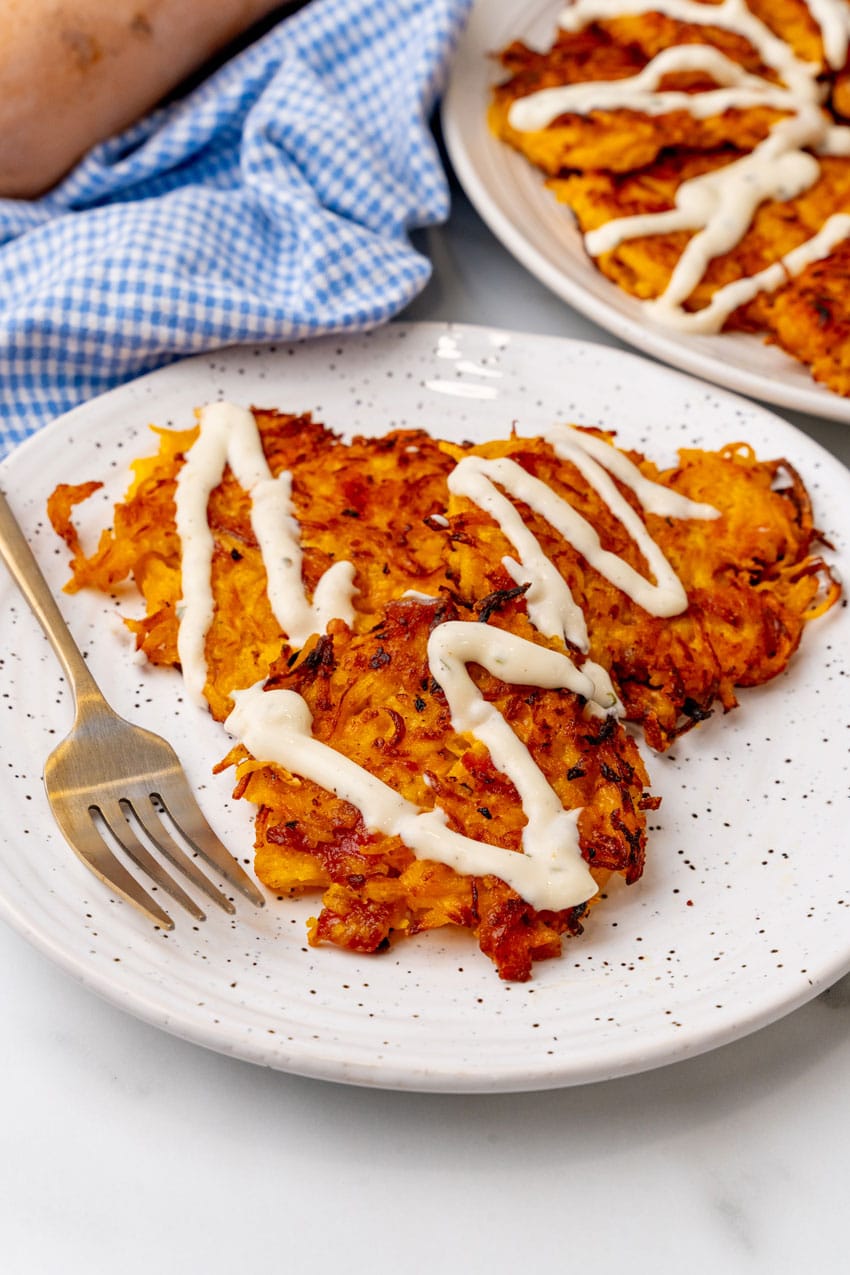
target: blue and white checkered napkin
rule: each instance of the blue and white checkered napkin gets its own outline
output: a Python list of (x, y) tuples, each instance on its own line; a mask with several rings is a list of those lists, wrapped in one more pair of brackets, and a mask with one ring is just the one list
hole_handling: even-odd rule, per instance
[(472, 0), (314, 0), (220, 69), (190, 95), (94, 149), (58, 187), (38, 201), (0, 200), (0, 455), (64, 409), (180, 356), (240, 342), (259, 342), (375, 326), (397, 313), (425, 284), (431, 267), (408, 242), (408, 231), (446, 218), (449, 194), (427, 121)]

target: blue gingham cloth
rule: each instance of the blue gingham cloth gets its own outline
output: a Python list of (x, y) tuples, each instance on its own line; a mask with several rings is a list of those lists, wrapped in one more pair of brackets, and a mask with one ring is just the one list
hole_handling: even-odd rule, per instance
[(392, 317), (425, 286), (431, 267), (410, 245), (408, 231), (446, 218), (449, 192), (427, 121), (472, 0), (313, 0), (205, 80), (195, 91), (91, 151), (60, 185), (38, 201), (0, 199), (0, 455), (60, 412), (115, 385), (185, 355), (244, 341), (259, 342), (372, 327)]

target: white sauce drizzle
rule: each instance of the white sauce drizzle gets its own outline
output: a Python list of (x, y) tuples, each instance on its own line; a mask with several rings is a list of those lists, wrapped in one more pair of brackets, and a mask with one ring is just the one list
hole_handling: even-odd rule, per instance
[(233, 694), (235, 706), (224, 726), (256, 756), (319, 784), (358, 808), (369, 832), (399, 837), (416, 856), (448, 865), (461, 873), (499, 876), (534, 908), (560, 910), (586, 901), (598, 890), (580, 851), (577, 824), (581, 809), (566, 810), (527, 750), (499, 712), (483, 698), (465, 668), (470, 661), (484, 666), (496, 677), (516, 684), (569, 689), (589, 697), (594, 683), (567, 656), (484, 624), (450, 621), (435, 628), (429, 641), (429, 662), (446, 695), (456, 731), (476, 735), (489, 749), (493, 761), (516, 785), (527, 817), (520, 853), (475, 840), (448, 828), (446, 814), (439, 806), (425, 812), (368, 771), (312, 736), (310, 710), (303, 698), (290, 690), (263, 691), (260, 685)]
[[(558, 18), (563, 29), (576, 32), (594, 21), (655, 11), (685, 23), (723, 28), (747, 38), (765, 65), (777, 72), (785, 88), (750, 73), (709, 45), (691, 44), (663, 50), (635, 75), (621, 80), (589, 82), (545, 89), (513, 102), (509, 115), (510, 124), (520, 131), (544, 129), (563, 113), (586, 114), (594, 110), (630, 109), (654, 116), (681, 109), (700, 119), (734, 108), (763, 106), (789, 112), (748, 155), (717, 170), (683, 181), (677, 191), (673, 210), (614, 219), (584, 236), (589, 255), (598, 256), (635, 237), (679, 231), (694, 231), (661, 297), (640, 303), (659, 322), (685, 331), (718, 332), (732, 311), (763, 290), (774, 290), (850, 236), (850, 223), (842, 216), (832, 216), (819, 233), (765, 270), (718, 290), (709, 306), (693, 314), (683, 308), (714, 258), (732, 250), (745, 235), (759, 206), (768, 199), (786, 201), (802, 194), (816, 182), (821, 169), (814, 154), (850, 154), (850, 130), (832, 124), (821, 108), (822, 89), (817, 80), (819, 65), (804, 62), (739, 0), (710, 5), (688, 0), (578, 0)], [(810, 11), (821, 29), (826, 61), (833, 69), (844, 66), (850, 34), (850, 9), (845, 0), (808, 0)], [(663, 76), (672, 72), (703, 70), (721, 87), (699, 93), (657, 90)]]
[(251, 522), (266, 570), (268, 594), (272, 610), (283, 632), (298, 646), (314, 633), (323, 631), (331, 618), (353, 619), (354, 568), (350, 562), (337, 561), (322, 576), (315, 591), (312, 605), (307, 601), (301, 576), (302, 551), (291, 499), (291, 474), (283, 473), (274, 479), (266, 461), (257, 425), (251, 412), (230, 403), (218, 402), (205, 406), (200, 413), (198, 437), (188, 452), (176, 483), (176, 526), (181, 543), (183, 596), (179, 606), (178, 653), (187, 690), (194, 700), (203, 705), (206, 676), (205, 640), (215, 611), (210, 574), (215, 541), (208, 525), (208, 499), (223, 477), (226, 464), (251, 499)]

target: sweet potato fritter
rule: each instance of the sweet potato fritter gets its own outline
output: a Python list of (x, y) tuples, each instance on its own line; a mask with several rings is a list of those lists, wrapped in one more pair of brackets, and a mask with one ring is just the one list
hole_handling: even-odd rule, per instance
[[(591, 658), (610, 671), (628, 718), (639, 723), (653, 748), (664, 751), (681, 732), (709, 715), (716, 700), (726, 711), (736, 705), (735, 688), (763, 683), (783, 670), (799, 644), (806, 620), (834, 601), (839, 589), (822, 558), (813, 551), (818, 538), (804, 485), (787, 461), (759, 462), (749, 447), (735, 444), (716, 453), (683, 449), (675, 469), (662, 472), (638, 452), (626, 453), (646, 477), (720, 511), (722, 516), (711, 521), (670, 519), (643, 512), (629, 489), (618, 484), (621, 494), (635, 508), (685, 587), (690, 605), (683, 614), (664, 619), (653, 617), (593, 569), (543, 517), (522, 505), (522, 517), (566, 581), (587, 619)], [(621, 524), (569, 461), (558, 458), (546, 441), (518, 438), (476, 446), (468, 455), (508, 456), (567, 500), (598, 530), (602, 544), (646, 576), (646, 563)], [(515, 582), (500, 563), (515, 552), (494, 521), (465, 497), (452, 497), (450, 573), (456, 593), (474, 607), (486, 593), (514, 588)]]
[[(216, 546), (211, 570), (216, 614), (206, 640), (208, 703), (219, 720), (231, 710), (233, 691), (268, 677), (268, 687), (298, 692), (311, 710), (314, 738), (362, 766), (422, 811), (441, 806), (452, 829), (519, 854), (526, 817), (513, 783), (495, 766), (485, 745), (454, 728), (445, 696), (428, 664), (427, 643), (434, 626), (459, 619), (502, 629), (541, 647), (565, 650), (563, 641), (540, 633), (529, 621), (525, 585), (508, 575), (501, 560), (513, 550), (490, 515), (449, 489), (448, 478), (464, 456), (509, 457), (564, 498), (596, 528), (603, 546), (646, 575), (646, 563), (622, 525), (569, 461), (559, 459), (548, 442), (517, 437), (476, 446), (447, 444), (410, 430), (344, 443), (310, 417), (254, 411), (271, 472), (290, 471), (304, 552), (303, 573), (309, 592), (330, 562), (348, 557), (356, 565), (356, 614), (351, 627), (337, 619), (295, 651), (271, 614), (262, 559), (250, 525), (248, 499), (229, 470), (210, 497), (208, 515)], [(662, 472), (637, 452), (626, 453), (646, 477), (722, 512), (714, 522), (640, 515), (688, 592), (688, 610), (672, 619), (655, 619), (606, 581), (543, 519), (519, 503), (515, 505), (586, 613), (592, 659), (609, 671), (626, 711), (658, 750), (709, 713), (714, 702), (733, 707), (736, 687), (762, 683), (782, 671), (799, 643), (805, 621), (834, 602), (839, 588), (814, 550), (817, 538), (804, 486), (786, 461), (761, 462), (741, 443), (717, 453), (684, 450), (675, 469)], [(465, 876), (436, 862), (419, 859), (398, 839), (369, 831), (359, 810), (307, 779), (249, 755), (241, 744), (220, 764), (237, 766), (236, 794), (256, 804), (256, 871), (277, 895), (322, 891), (322, 910), (311, 923), (310, 939), (368, 953), (383, 949), (392, 938), (450, 924), (470, 929), (505, 979), (527, 979), (533, 961), (559, 953), (561, 936), (580, 933), (586, 903), (557, 912), (538, 911), (496, 876)], [(647, 810), (656, 806), (636, 744), (614, 717), (596, 717), (572, 691), (510, 685), (473, 663), (468, 670), (481, 694), (501, 712), (567, 810), (577, 809), (580, 850), (600, 886), (613, 872), (632, 884), (643, 872)], [(159, 431), (158, 454), (135, 463), (133, 484), (91, 557), (82, 552), (72, 520), (73, 509), (100, 484), (59, 487), (50, 499), (50, 518), (73, 552), (71, 590), (92, 586), (107, 591), (131, 575), (145, 599), (146, 619), (127, 622), (152, 663), (177, 666), (178, 605), (181, 597), (181, 547), (175, 524), (175, 481), (196, 431)], [(630, 490), (617, 484), (624, 498), (641, 514)]]
[[(561, 934), (579, 934), (586, 904), (556, 912), (537, 912), (497, 877), (461, 876), (448, 866), (416, 859), (399, 839), (367, 833), (358, 810), (313, 783), (248, 758), (240, 762), (236, 794), (257, 803), (256, 869), (261, 879), (278, 894), (323, 888), (323, 910), (311, 926), (311, 942), (329, 941), (357, 951), (371, 952), (385, 947), (393, 934), (413, 934), (450, 923), (469, 927), (504, 979), (527, 979), (533, 960), (558, 954)], [(443, 807), (450, 827), (478, 840), (520, 852), (520, 834), (526, 822), (515, 786), (495, 768), (484, 746), (453, 730), (445, 697), (430, 673), (426, 647), (432, 628), (459, 615), (451, 601), (404, 599), (390, 604), (383, 619), (370, 632), (352, 637), (343, 624), (309, 642), (294, 664), (283, 658), (273, 668), (268, 687), (294, 690), (306, 699), (313, 715), (314, 737), (352, 759), (421, 808)], [(657, 803), (644, 791), (649, 781), (633, 739), (612, 719), (593, 718), (574, 693), (506, 685), (479, 668), (474, 678), (486, 699), (496, 705), (526, 746), (567, 809), (583, 807), (578, 824), (582, 851), (600, 885), (615, 871), (632, 883), (642, 872), (646, 831), (644, 809)], [(536, 636), (528, 621), (518, 615), (513, 630), (531, 641)]]
[[(423, 431), (394, 431), (381, 438), (357, 438), (345, 444), (312, 417), (257, 410), (255, 414), (272, 474), (287, 470), (293, 474), (292, 497), (301, 532), (304, 581), (311, 592), (324, 571), (338, 558), (355, 563), (357, 628), (373, 624), (388, 600), (409, 587), (428, 593), (443, 578), (442, 551), (446, 530), (431, 518), (445, 506), (445, 480), (454, 463)], [(198, 434), (192, 431), (157, 430), (159, 453), (134, 463), (134, 480), (125, 500), (115, 507), (113, 527), (103, 532), (97, 551), (89, 558), (82, 554), (70, 517), (74, 504), (89, 497), (97, 484), (57, 488), (47, 510), (55, 528), (73, 550), (71, 591), (90, 586), (108, 591), (131, 574), (146, 603), (146, 618), (128, 621), (139, 647), (153, 664), (177, 667), (177, 609), (181, 596), (180, 544), (175, 525), (175, 480), (185, 452)], [(209, 676), (205, 692), (215, 718), (222, 721), (232, 706), (230, 692), (265, 677), (285, 638), (272, 613), (266, 591), (266, 572), (250, 522), (248, 498), (229, 470), (209, 501), (209, 522), (214, 534), (213, 587), (216, 614), (206, 644)]]
[[(512, 126), (508, 114), (515, 101), (551, 87), (632, 78), (663, 50), (686, 45), (709, 45), (767, 84), (779, 84), (777, 72), (762, 64), (754, 46), (737, 32), (685, 22), (653, 11), (647, 0), (647, 12), (597, 20), (577, 31), (558, 29), (550, 48), (540, 53), (517, 40), (499, 55), (509, 78), (494, 88), (488, 117), (492, 131), (544, 173), (550, 190), (573, 214), (583, 235), (619, 218), (673, 210), (682, 183), (698, 175), (718, 171), (752, 152), (788, 114), (764, 104), (736, 107), (702, 118), (679, 108), (657, 116), (625, 108), (561, 114), (545, 127), (524, 131)], [(848, 251), (845, 241), (773, 292), (764, 291), (738, 305), (726, 318), (722, 330), (758, 332), (809, 367), (813, 377), (840, 395), (850, 396), (850, 289), (846, 286)], [(815, 236), (833, 214), (850, 214), (850, 156), (828, 152), (818, 156), (820, 177), (791, 199), (764, 198), (741, 241), (714, 258), (683, 306), (687, 313), (702, 310), (721, 287), (758, 273)], [(694, 232), (662, 229), (629, 239), (595, 257), (597, 268), (624, 291), (644, 302), (660, 297)], [(844, 125), (850, 111), (850, 70), (827, 67), (819, 25), (804, 0), (748, 0), (748, 10), (790, 46), (799, 59), (821, 68), (827, 118)], [(659, 88), (697, 94), (718, 87), (705, 70), (676, 71), (662, 77)]]

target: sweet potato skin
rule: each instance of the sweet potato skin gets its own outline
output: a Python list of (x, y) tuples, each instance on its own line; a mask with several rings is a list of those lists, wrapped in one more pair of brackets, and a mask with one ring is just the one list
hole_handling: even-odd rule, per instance
[(123, 129), (155, 106), (215, 54), (259, 20), (284, 7), (279, 0), (129, 0), (76, 0), (70, 5), (59, 0), (7, 0), (0, 8), (0, 197), (34, 198), (49, 189), (95, 144)]

